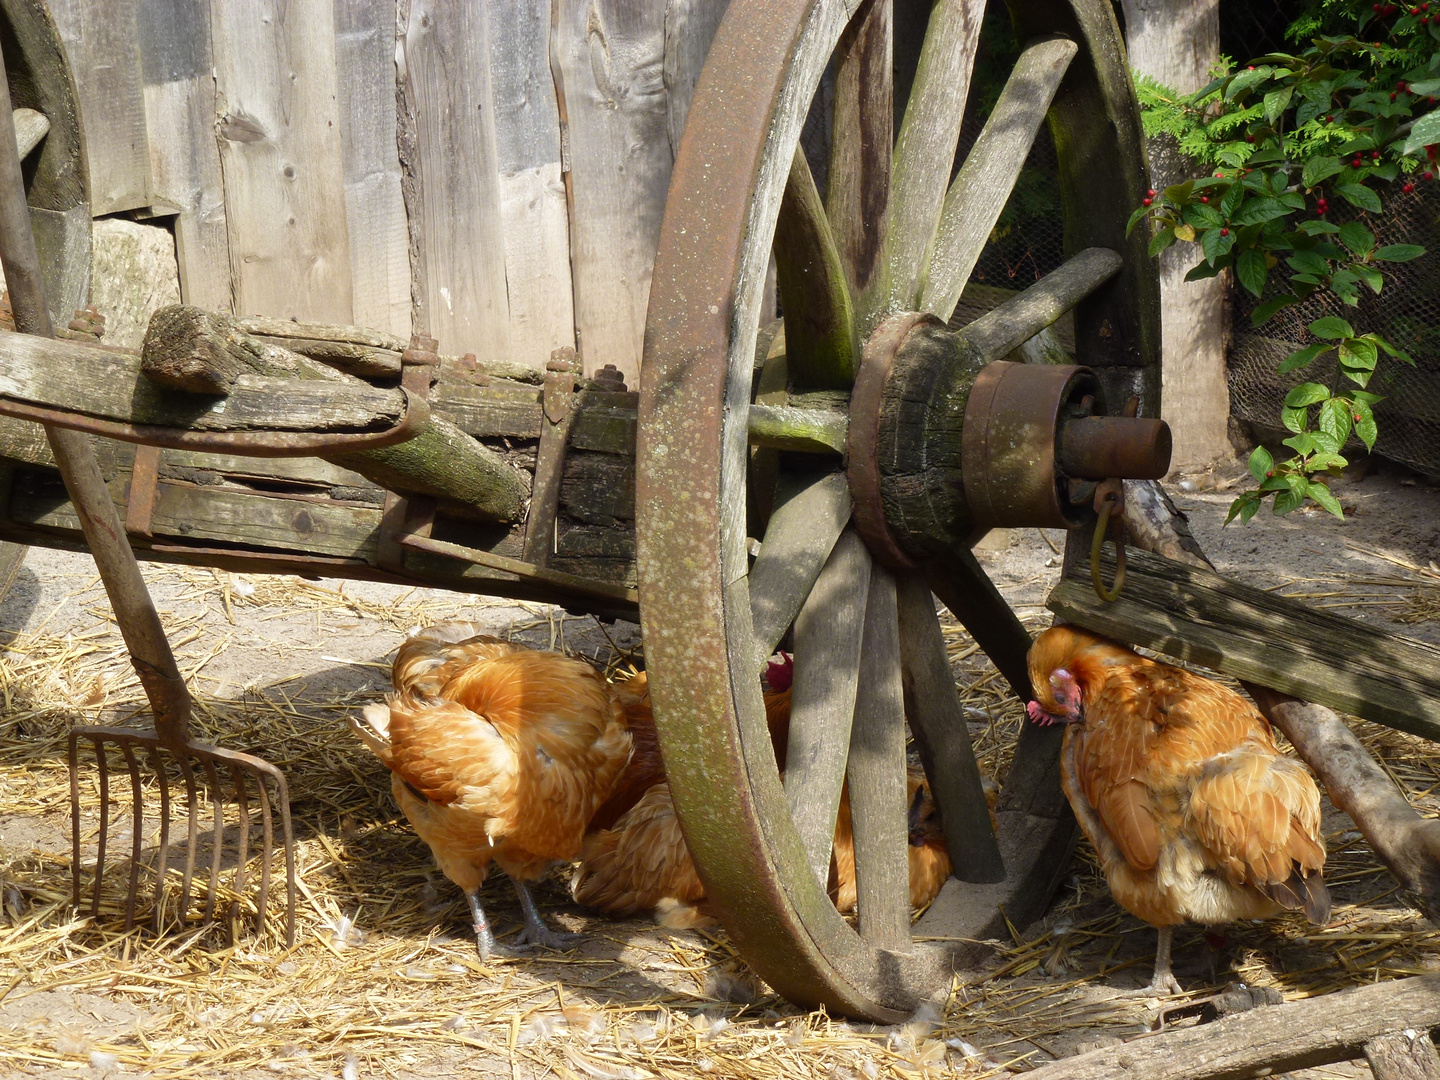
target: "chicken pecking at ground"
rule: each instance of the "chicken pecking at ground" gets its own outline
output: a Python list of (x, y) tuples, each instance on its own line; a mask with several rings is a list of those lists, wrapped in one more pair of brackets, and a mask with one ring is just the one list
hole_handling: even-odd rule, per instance
[(1035, 723), (1067, 723), (1062, 752), (1062, 785), (1080, 823), (1097, 852), (1113, 895), (1123, 908), (1158, 928), (1155, 974), (1147, 993), (1181, 991), (1169, 968), (1173, 927), (1187, 921), (1208, 925), (1272, 916), (1284, 909), (1301, 910), (1312, 923), (1325, 924), (1332, 904), (1321, 874), (1325, 858), (1318, 787), (1303, 765), (1278, 751), (1268, 723), (1241, 695), (1203, 676), (1144, 658), (1127, 648), (1074, 627), (1058, 626), (1039, 635), (1029, 651), (1029, 672), (1035, 695), (1027, 710)]
[[(641, 675), (619, 690), (637, 751), (616, 787), (616, 793), (593, 822), (571, 882), (572, 894), (578, 902), (622, 917), (653, 910), (662, 923), (673, 928), (705, 926), (715, 921), (704, 902), (704, 889), (684, 841), (658, 751), (645, 677)], [(932, 900), (950, 874), (951, 866), (935, 805), (921, 770), (911, 768), (908, 780), (910, 839), (909, 856), (912, 906), (923, 907)], [(854, 858), (848, 792), (842, 790), (834, 844), (829, 891), (840, 912), (853, 911), (856, 904)], [(788, 732), (790, 697), (789, 686), (772, 671), (772, 689), (765, 694), (767, 719), (778, 763), (783, 771)]]
[(352, 718), (352, 728), (391, 771), (394, 799), (434, 854), (442, 872), (464, 892), (471, 909), (479, 954), (486, 959), (497, 947), (478, 894), (493, 861), (511, 878), (526, 922), (516, 943), (560, 947), (567, 940), (546, 927), (527, 888), (558, 863), (578, 856), (585, 833), (631, 759), (633, 742), (618, 695), (600, 673), (582, 661), (481, 635), (470, 623), (447, 623), (411, 634), (397, 652), (387, 704), (367, 706), (362, 721)]

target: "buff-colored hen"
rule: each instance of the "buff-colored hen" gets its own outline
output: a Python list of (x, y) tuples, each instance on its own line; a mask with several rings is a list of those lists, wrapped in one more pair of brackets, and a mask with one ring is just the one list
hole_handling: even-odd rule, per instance
[(1121, 906), (1160, 930), (1152, 992), (1180, 990), (1169, 968), (1172, 927), (1187, 921), (1208, 925), (1272, 916), (1284, 909), (1299, 909), (1317, 925), (1328, 921), (1331, 901), (1320, 874), (1325, 860), (1318, 788), (1303, 764), (1279, 752), (1267, 721), (1240, 695), (1218, 683), (1173, 666), (1149, 660), (1124, 647), (1074, 627), (1061, 626), (1039, 635), (1029, 653), (1029, 672), (1035, 695), (1028, 712), (1037, 723), (1067, 722), (1062, 752), (1062, 785), (1080, 823), (1097, 852), (1111, 890)]
[[(685, 843), (659, 755), (644, 675), (621, 690), (629, 727), (636, 743), (636, 754), (617, 785), (617, 794), (593, 824), (572, 879), (572, 893), (578, 901), (620, 917), (652, 909), (663, 924), (676, 928), (706, 925), (715, 922), (704, 901), (704, 890)], [(910, 818), (909, 858), (912, 906), (923, 907), (932, 900), (950, 874), (951, 866), (937, 812), (921, 770), (912, 769), (909, 776)], [(829, 892), (841, 912), (854, 910), (856, 903), (855, 867), (848, 792), (842, 791), (835, 836)], [(778, 762), (783, 770), (788, 735), (790, 692), (786, 689), (765, 693), (767, 719)]]
[(402, 644), (393, 668), (394, 691), (385, 704), (366, 707), (363, 722), (352, 718), (353, 729), (390, 769), (395, 800), (434, 854), (443, 873), (464, 891), (472, 912), (478, 949), (483, 959), (495, 949), (494, 938), (478, 894), (493, 861), (512, 879), (526, 922), (517, 944), (561, 945), (565, 939), (546, 928), (526, 887), (559, 862), (576, 858), (589, 823), (612, 792), (633, 751), (620, 701), (605, 679), (585, 662), (476, 634), (470, 623), (448, 623), (415, 633)]

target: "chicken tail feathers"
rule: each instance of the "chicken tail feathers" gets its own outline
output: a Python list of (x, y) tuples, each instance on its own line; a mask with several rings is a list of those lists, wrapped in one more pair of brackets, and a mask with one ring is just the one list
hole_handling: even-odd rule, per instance
[(1259, 888), (1271, 899), (1286, 909), (1302, 910), (1311, 924), (1324, 925), (1329, 921), (1332, 903), (1330, 894), (1319, 873), (1303, 874), (1297, 870), (1286, 881), (1261, 884)]
[(392, 750), (389, 731), (390, 714), (388, 706), (383, 704), (369, 704), (362, 709), (363, 720), (352, 716), (347, 719), (350, 727), (375, 755), (388, 764)]

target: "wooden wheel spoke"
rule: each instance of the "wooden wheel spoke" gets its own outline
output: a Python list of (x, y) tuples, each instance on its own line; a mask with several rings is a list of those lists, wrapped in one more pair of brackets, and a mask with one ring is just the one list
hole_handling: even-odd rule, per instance
[(835, 410), (763, 405), (750, 405), (748, 421), (750, 445), (801, 452), (844, 454), (849, 427), (848, 414)]
[(904, 574), (897, 580), (897, 604), (905, 709), (940, 816), (955, 877), (968, 882), (996, 882), (1004, 879), (1004, 866), (990, 819), (981, 777), (956, 689), (929, 584), (918, 574)]
[(1079, 47), (1072, 41), (1059, 37), (1031, 43), (1022, 53), (991, 114), (945, 198), (920, 300), (920, 308), (947, 322), (1011, 192), (1058, 87)]
[(938, 224), (945, 193), (949, 185), (985, 6), (984, 0), (939, 0), (933, 8), (896, 147), (891, 178), (889, 222), (885, 242), (885, 269), (888, 294), (865, 306), (861, 319), (862, 331), (870, 328), (884, 309), (917, 309), (926, 256)]
[(749, 572), (749, 590), (757, 668), (767, 660), (806, 603), (850, 516), (851, 502), (845, 474), (834, 471), (810, 483), (786, 498), (782, 489), (778, 506), (770, 518), (759, 554)]
[(1119, 254), (1107, 248), (1088, 248), (1066, 260), (1062, 265), (1016, 297), (996, 307), (964, 328), (961, 335), (976, 348), (981, 363), (999, 360), (1049, 326), (1120, 272), (1124, 262)]
[(826, 881), (855, 708), (868, 591), (872, 565), (867, 549), (852, 529), (841, 535), (795, 621), (795, 657), (790, 724), (785, 761), (784, 788), (789, 809), (809, 863), (822, 887)]
[(797, 146), (781, 203), (774, 242), (777, 287), (784, 316), (786, 359), (789, 377), (798, 385), (810, 388), (848, 388), (853, 382), (859, 354), (854, 334), (853, 306), (840, 252), (803, 151)]
[(875, 947), (904, 950), (910, 943), (910, 902), (907, 823), (907, 777), (901, 671), (901, 646), (897, 623), (895, 579), (878, 565), (871, 572), (865, 612), (863, 642), (847, 769), (854, 848), (858, 922), (861, 935)]
[(865, 0), (842, 36), (835, 54), (835, 90), (831, 148), (827, 178), (826, 208), (850, 282), (857, 295), (873, 289), (883, 249), (889, 194), (893, 136), (893, 13), (891, 0)]

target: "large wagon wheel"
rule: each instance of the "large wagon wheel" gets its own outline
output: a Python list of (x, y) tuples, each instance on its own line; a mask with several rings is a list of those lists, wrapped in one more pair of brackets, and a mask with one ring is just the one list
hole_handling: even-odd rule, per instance
[[(892, 138), (891, 7), (885, 0), (732, 0), (697, 88), (674, 172), (652, 287), (641, 399), (637, 510), (642, 618), (661, 742), (682, 823), (708, 893), (746, 960), (784, 996), (850, 1014), (893, 1021), (943, 984), (952, 954), (912, 945), (907, 885), (904, 706), (940, 808), (957, 876), (938, 905), (943, 937), (981, 937), (1038, 913), (1053, 889), (1074, 834), (1054, 770), (1059, 736), (1027, 725), (1002, 795), (996, 843), (930, 595), (940, 595), (1021, 695), (1028, 695), (1026, 632), (968, 551), (977, 532), (993, 525), (1077, 525), (1089, 519), (1095, 479), (1164, 472), (1169, 435), (1158, 421), (1088, 418), (1100, 402), (1138, 395), (1146, 414), (1157, 408), (1158, 287), (1141, 238), (1125, 239), (1126, 217), (1145, 195), (1139, 119), (1108, 0), (1024, 0), (1011, 14), (1024, 50), (987, 125), (952, 186), (951, 173), (984, 6), (983, 0), (936, 1), (898, 139)], [(1026, 293), (956, 334), (944, 327), (1046, 114), (1059, 152), (1069, 261)], [(784, 389), (786, 372), (755, 367), (759, 312), (772, 240), (778, 271), (790, 392), (843, 391), (806, 399), (834, 407), (803, 411), (752, 399), (755, 380)], [(787, 774), (779, 776), (765, 723), (759, 671), (784, 634), (792, 631), (796, 667)], [(838, 915), (824, 891), (837, 805), (849, 777), (857, 862), (858, 928)], [(797, 142), (808, 107), (832, 58), (837, 72), (828, 190), (823, 204)], [(1073, 307), (1081, 368), (992, 364)], [(754, 466), (756, 445), (784, 451), (766, 470)]]

